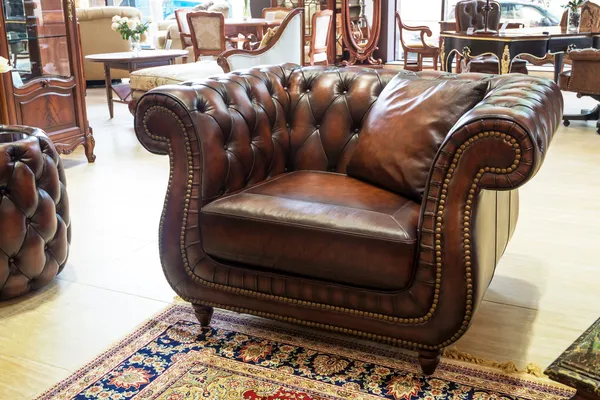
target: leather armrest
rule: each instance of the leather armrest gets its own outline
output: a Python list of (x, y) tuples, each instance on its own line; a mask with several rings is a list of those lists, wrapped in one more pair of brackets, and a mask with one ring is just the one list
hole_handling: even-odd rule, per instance
[(149, 152), (170, 156), (170, 171), (164, 207), (159, 229), (159, 240), (165, 274), (171, 286), (182, 296), (193, 296), (193, 279), (191, 270), (205, 255), (197, 227), (200, 210), (206, 204), (226, 194), (285, 172), (289, 150), (289, 133), (286, 120), (290, 105), (288, 92), (284, 89), (295, 66), (289, 64), (253, 69), (185, 83), (181, 85), (162, 86), (146, 93), (138, 103), (135, 116), (135, 130), (139, 141)]
[(288, 159), (288, 137), (289, 95), (285, 88), (290, 74), (297, 66), (290, 64), (251, 69), (221, 76), (217, 78), (193, 80), (176, 86), (163, 86), (150, 91), (140, 99), (136, 112), (135, 128), (139, 140), (149, 151), (159, 154), (170, 154), (177, 183), (193, 182), (198, 186), (193, 189), (203, 205), (223, 195), (243, 188), (284, 172)]
[[(514, 228), (518, 207), (516, 193), (499, 193), (516, 189), (534, 176), (542, 164), (550, 142), (559, 125), (562, 116), (563, 102), (559, 88), (551, 80), (519, 75), (490, 78), (490, 89), (486, 97), (460, 120), (448, 134), (435, 159), (424, 196), (419, 226), (420, 238), (417, 273), (418, 279), (440, 285), (437, 291), (440, 305), (461, 304), (464, 319), (458, 325), (453, 340), (461, 336), (468, 326), (472, 313), (482, 299), (492, 277), (497, 261), (504, 250), (505, 243), (500, 247), (495, 236), (498, 231), (498, 220), (505, 226), (503, 242), (507, 243)], [(479, 74), (468, 74), (460, 79), (481, 79), (487, 76)], [(499, 208), (499, 198), (505, 201), (506, 208)], [(502, 221), (499, 210), (507, 211)], [(445, 315), (456, 311), (444, 310)]]
[(574, 61), (580, 60), (583, 61), (600, 61), (600, 50), (591, 48), (589, 49), (579, 49), (571, 50), (568, 54), (569, 58)]

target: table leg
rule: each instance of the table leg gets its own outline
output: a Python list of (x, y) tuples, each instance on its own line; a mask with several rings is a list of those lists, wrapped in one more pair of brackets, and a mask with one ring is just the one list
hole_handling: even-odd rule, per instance
[(564, 54), (562, 53), (557, 53), (556, 55), (555, 53), (554, 72), (554, 80), (558, 85), (559, 77), (560, 73), (562, 72), (563, 64), (563, 58)]
[(109, 111), (110, 118), (112, 119), (114, 116), (113, 104), (112, 95), (112, 81), (110, 71), (110, 66), (108, 63), (104, 63), (104, 70), (105, 78), (106, 92)]

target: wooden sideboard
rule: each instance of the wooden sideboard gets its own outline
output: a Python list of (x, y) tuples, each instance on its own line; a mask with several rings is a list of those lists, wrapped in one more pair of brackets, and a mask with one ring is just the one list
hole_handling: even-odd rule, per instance
[(87, 159), (91, 162), (95, 161), (94, 148), (94, 139), (88, 122), (85, 101), (85, 83), (83, 72), (82, 57), (78, 26), (73, 0), (1, 0), (0, 5), (3, 20), (0, 38), (0, 55), (8, 59), (13, 67), (11, 72), (3, 74), (0, 80), (0, 121), (4, 124), (33, 126), (42, 129), (49, 135), (59, 153), (68, 154), (80, 145), (84, 146)]

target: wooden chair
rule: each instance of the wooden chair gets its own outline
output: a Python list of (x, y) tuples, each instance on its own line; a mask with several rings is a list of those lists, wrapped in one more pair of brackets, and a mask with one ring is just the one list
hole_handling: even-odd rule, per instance
[(333, 10), (322, 10), (314, 13), (312, 17), (312, 33), (309, 46), (305, 46), (305, 64), (315, 65), (317, 63), (323, 63), (328, 66), (328, 51), (330, 34), (333, 23)]
[(186, 16), (190, 31), (195, 60), (196, 62), (202, 56), (218, 56), (226, 50), (225, 25), (223, 13), (202, 11), (195, 11), (193, 12), (188, 12)]
[(180, 37), (182, 46), (182, 50), (192, 46), (191, 35), (189, 24), (187, 20), (187, 14), (194, 11), (191, 9), (179, 9), (175, 11), (175, 16)]
[[(438, 61), (440, 53), (440, 50), (438, 46), (432, 44), (428, 44), (425, 39), (425, 36), (430, 37), (432, 36), (432, 32), (428, 27), (422, 26), (408, 26), (403, 24), (399, 12), (396, 12), (396, 21), (398, 26), (401, 46), (402, 46), (404, 54), (403, 60), (404, 60), (403, 68), (407, 70), (416, 71), (421, 71), (423, 68), (423, 58), (432, 58), (434, 71), (438, 69)], [(408, 43), (403, 35), (403, 31), (416, 32), (420, 32), (420, 42)], [(417, 54), (417, 59), (416, 63), (409, 63), (408, 57), (409, 53)]]
[[(470, 28), (480, 29), (484, 28), (484, 18), (482, 10), (487, 0), (462, 0), (457, 3), (455, 7), (456, 27), (458, 32), (465, 32)], [(473, 72), (493, 74), (499, 74), (500, 70), (499, 66), (501, 62), (494, 56), (484, 56), (482, 57), (475, 57), (468, 60), (463, 60), (462, 70), (466, 72)], [(492, 10), (490, 12), (488, 18), (488, 26), (495, 27), (500, 26), (501, 10), (499, 1), (491, 1)], [(527, 74), (528, 73), (525, 61), (517, 58), (512, 61), (511, 72)], [(457, 65), (460, 61), (461, 57), (457, 57)]]

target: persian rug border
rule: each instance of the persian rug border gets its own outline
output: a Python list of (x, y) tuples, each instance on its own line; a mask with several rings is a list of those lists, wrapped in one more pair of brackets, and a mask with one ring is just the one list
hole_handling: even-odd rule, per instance
[[(218, 329), (223, 329), (295, 346), (312, 349), (357, 360), (399, 369), (416, 374), (421, 373), (415, 356), (405, 350), (320, 331), (309, 330), (305, 328), (251, 316), (241, 315), (222, 310), (215, 310), (212, 327)], [(173, 304), (143, 323), (124, 338), (114, 343), (110, 347), (74, 373), (37, 397), (37, 400), (71, 398), (99, 379), (138, 350), (153, 341), (172, 324), (178, 321), (197, 323), (192, 307), (187, 304)], [(493, 368), (447, 358), (443, 357), (436, 373), (443, 379), (486, 390), (495, 390), (520, 396), (524, 398), (539, 398), (543, 394), (556, 398), (571, 396), (571, 392), (566, 388), (549, 380), (521, 374), (508, 374)]]

